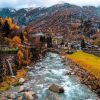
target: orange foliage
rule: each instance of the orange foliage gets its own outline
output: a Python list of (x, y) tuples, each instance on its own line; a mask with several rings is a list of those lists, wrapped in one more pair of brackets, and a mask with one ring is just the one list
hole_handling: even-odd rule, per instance
[(11, 26), (11, 30), (18, 30), (19, 28), (19, 26), (15, 24), (12, 24)]
[(0, 20), (2, 23), (2, 24), (6, 21), (7, 21), (9, 25), (11, 30), (18, 30), (19, 28), (19, 26), (15, 24), (13, 24), (12, 18), (8, 17), (7, 17), (3, 20), (1, 16)]
[(20, 49), (17, 54), (17, 55), (19, 59), (20, 60), (24, 58), (24, 55), (22, 51)]
[(27, 32), (23, 32), (23, 36), (25, 44), (26, 43), (28, 43), (28, 39)]
[(11, 28), (12, 23), (12, 19), (8, 17), (6, 17), (5, 20), (5, 22), (6, 20)]
[(31, 60), (30, 62), (29, 55), (28, 56), (29, 52), (29, 51), (23, 48), (19, 50), (17, 54), (20, 66), (21, 65), (26, 65), (30, 64)]
[(19, 36), (15, 36), (15, 38), (14, 36), (11, 42), (14, 47), (16, 46), (20, 46), (21, 44), (21, 40)]
[[(21, 39), (19, 36), (16, 35), (12, 38), (6, 38), (7, 41), (9, 41), (9, 43), (12, 47), (16, 47), (20, 49), (19, 50), (17, 54), (19, 62), (20, 65), (24, 65), (22, 64), (27, 65), (30, 63), (30, 55), (29, 48), (25, 48), (22, 46)], [(15, 24), (13, 24), (12, 18), (8, 17), (7, 17), (4, 19), (3, 20), (1, 16), (0, 19), (1, 24), (5, 22), (6, 21), (7, 21), (10, 27), (10, 29), (14, 31), (15, 32), (17, 32), (15, 31), (19, 29), (19, 26)], [(27, 32), (23, 32), (23, 35), (24, 43), (28, 43), (28, 36)]]
[(26, 43), (28, 43), (28, 40), (26, 36), (23, 36), (25, 44)]
[(1, 16), (0, 19), (1, 24), (4, 24), (4, 21)]

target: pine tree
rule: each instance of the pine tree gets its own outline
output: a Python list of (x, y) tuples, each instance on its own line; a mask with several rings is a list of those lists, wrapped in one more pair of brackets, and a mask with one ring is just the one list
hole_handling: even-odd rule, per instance
[(81, 41), (81, 49), (87, 48), (86, 47), (86, 45), (84, 39)]
[(4, 34), (7, 38), (11, 32), (10, 27), (8, 23), (8, 21), (5, 21), (3, 28), (3, 31), (6, 33)]

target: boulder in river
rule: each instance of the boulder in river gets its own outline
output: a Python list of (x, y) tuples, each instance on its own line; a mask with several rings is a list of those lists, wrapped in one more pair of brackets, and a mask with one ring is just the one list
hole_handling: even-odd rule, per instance
[(10, 99), (15, 99), (16, 98), (16, 94), (12, 93), (8, 95), (7, 98)]
[(27, 91), (29, 92), (25, 92), (24, 94), (27, 99), (28, 100), (36, 100), (37, 97), (35, 92), (31, 91)]
[(20, 96), (19, 98), (18, 96), (18, 100), (23, 100), (23, 96)]
[(24, 86), (20, 86), (18, 93), (19, 92), (24, 92), (25, 91), (25, 87)]
[(52, 84), (49, 88), (49, 90), (57, 93), (64, 93), (64, 88), (55, 84)]
[(22, 84), (26, 81), (25, 80), (24, 78), (20, 78), (19, 81), (20, 84)]

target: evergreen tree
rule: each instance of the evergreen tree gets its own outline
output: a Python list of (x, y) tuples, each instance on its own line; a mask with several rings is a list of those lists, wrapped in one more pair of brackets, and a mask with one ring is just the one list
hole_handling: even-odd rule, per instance
[(10, 27), (8, 23), (8, 21), (5, 21), (3, 28), (3, 31), (6, 33), (4, 34), (7, 38), (11, 32)]
[(51, 36), (48, 36), (46, 40), (47, 44), (48, 49), (49, 48), (52, 47), (52, 40)]
[(81, 41), (81, 49), (87, 48), (86, 47), (86, 45), (84, 39)]
[(20, 34), (21, 42), (23, 43), (24, 40), (22, 32)]

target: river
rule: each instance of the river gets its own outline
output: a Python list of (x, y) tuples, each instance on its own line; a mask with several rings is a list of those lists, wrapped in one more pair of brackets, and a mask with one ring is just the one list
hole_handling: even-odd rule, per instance
[[(38, 99), (39, 100), (100, 100), (98, 99), (97, 99), (97, 95), (90, 90), (86, 85), (81, 84), (78, 77), (74, 75), (67, 75), (65, 74), (71, 70), (68, 65), (66, 67), (65, 63), (65, 59), (64, 61), (60, 56), (60, 55), (53, 53), (47, 53), (45, 57), (42, 59), (41, 59), (37, 62), (32, 70), (28, 72), (27, 76), (31, 79), (23, 84), (23, 86), (30, 88), (37, 93)], [(48, 87), (52, 84), (54, 83), (57, 84), (63, 87), (64, 87), (65, 92), (61, 94), (55, 93), (52, 92), (48, 90)], [(8, 93), (9, 91), (12, 92), (16, 92), (18, 88), (19, 87), (14, 88), (14, 86), (12, 89), (6, 92)]]

